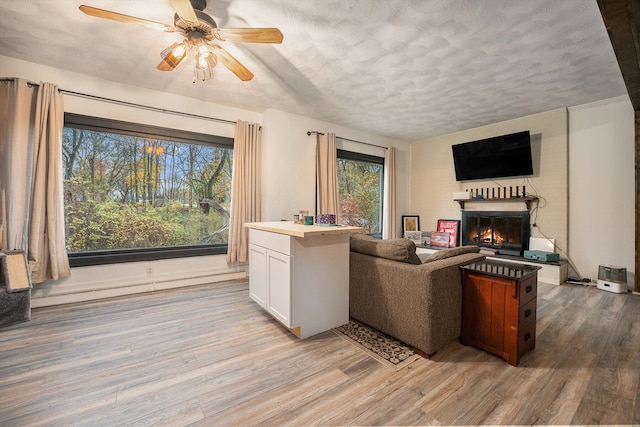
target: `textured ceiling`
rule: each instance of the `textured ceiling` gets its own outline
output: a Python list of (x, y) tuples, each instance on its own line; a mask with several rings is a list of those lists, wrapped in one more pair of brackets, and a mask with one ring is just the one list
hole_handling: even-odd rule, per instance
[(88, 16), (77, 10), (80, 3), (173, 25), (173, 13), (168, 0), (1, 0), (0, 5), (0, 54), (115, 81), (260, 112), (273, 108), (407, 141), (418, 140), (557, 108), (577, 105), (626, 94), (625, 87), (595, 0), (230, 0), (209, 0), (205, 12), (213, 16), (220, 27), (278, 27), (285, 36), (282, 45), (224, 43), (224, 47), (255, 74), (254, 79), (244, 83), (218, 64), (215, 79), (192, 84), (193, 72), (191, 61), (186, 61), (174, 72), (156, 71), (160, 51), (181, 37), (177, 34), (164, 33), (133, 24), (126, 24)]

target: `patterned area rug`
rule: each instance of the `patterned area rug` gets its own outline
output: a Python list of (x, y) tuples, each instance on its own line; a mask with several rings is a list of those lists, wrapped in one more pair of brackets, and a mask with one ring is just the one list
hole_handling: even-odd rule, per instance
[(381, 363), (396, 370), (402, 369), (422, 356), (415, 354), (412, 347), (398, 340), (357, 321), (350, 319), (349, 323), (340, 327), (333, 329), (335, 333)]

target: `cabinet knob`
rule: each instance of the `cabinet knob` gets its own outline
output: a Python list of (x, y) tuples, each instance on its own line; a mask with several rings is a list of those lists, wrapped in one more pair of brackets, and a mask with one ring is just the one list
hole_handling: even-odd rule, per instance
[(529, 308), (528, 307), (525, 311), (525, 318), (530, 317), (532, 313), (532, 310)]
[(526, 293), (528, 293), (532, 292), (533, 288), (532, 285), (528, 285), (527, 287), (526, 285), (525, 291), (526, 289)]
[(524, 336), (524, 340), (527, 341), (531, 338), (531, 336), (530, 332), (526, 332)]

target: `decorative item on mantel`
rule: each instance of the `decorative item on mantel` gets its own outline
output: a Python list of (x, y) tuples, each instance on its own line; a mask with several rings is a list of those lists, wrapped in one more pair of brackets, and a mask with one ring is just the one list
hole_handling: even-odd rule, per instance
[(523, 186), (512, 186), (506, 187), (502, 186), (482, 188), (474, 188), (468, 189), (463, 192), (453, 192), (453, 199), (459, 203), (463, 210), (466, 202), (500, 201), (501, 202), (523, 202), (527, 205), (527, 209), (530, 209), (531, 202), (538, 200), (538, 197), (531, 195), (526, 195), (526, 186), (522, 185)]
[(516, 186), (502, 187), (504, 186), (481, 188), (475, 188), (467, 189), (463, 192), (454, 192), (454, 200), (485, 199), (496, 199), (519, 198), (526, 198), (526, 186), (521, 186), (522, 192), (520, 194), (520, 186)]
[(458, 200), (467, 200), (471, 199), (471, 193), (467, 190), (463, 192), (454, 192), (453, 195), (453, 199), (457, 201)]

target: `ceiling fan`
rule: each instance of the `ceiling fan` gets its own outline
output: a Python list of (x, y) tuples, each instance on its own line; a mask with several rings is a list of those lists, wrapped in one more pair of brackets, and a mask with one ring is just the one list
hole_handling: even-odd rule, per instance
[(184, 37), (184, 41), (174, 43), (159, 54), (163, 58), (156, 68), (162, 71), (172, 71), (182, 62), (190, 50), (195, 50), (195, 61), (194, 82), (198, 79), (204, 80), (213, 77), (213, 70), (219, 59), (225, 67), (243, 81), (251, 80), (254, 76), (250, 71), (228, 52), (217, 43), (225, 41), (236, 42), (269, 43), (281, 43), (284, 37), (278, 28), (218, 28), (214, 19), (203, 11), (206, 6), (206, 0), (168, 0), (176, 12), (173, 26), (145, 19), (84, 5), (79, 6), (80, 10), (88, 15), (121, 22), (133, 23), (168, 32), (178, 32)]

